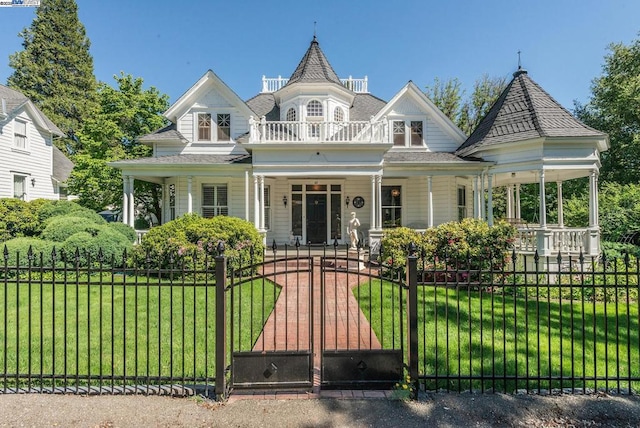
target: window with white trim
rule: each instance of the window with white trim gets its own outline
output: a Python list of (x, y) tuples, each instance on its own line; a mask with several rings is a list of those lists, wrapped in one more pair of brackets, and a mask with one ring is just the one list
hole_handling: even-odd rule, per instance
[(336, 107), (334, 110), (334, 121), (336, 122), (340, 122), (344, 121), (344, 112), (342, 108), (340, 107)]
[(270, 186), (265, 184), (264, 189), (264, 193), (263, 197), (264, 205), (264, 211), (265, 219), (264, 226), (266, 230), (271, 230), (271, 197)]
[(310, 100), (306, 106), (307, 110), (307, 116), (312, 117), (319, 117), (323, 116), (323, 108), (321, 103), (317, 100)]
[(382, 224), (383, 228), (393, 228), (402, 226), (402, 209), (401, 186), (381, 186), (382, 220)]
[(227, 184), (204, 184), (202, 187), (202, 217), (209, 218), (222, 215), (228, 215), (228, 199)]
[(393, 140), (394, 146), (405, 146), (405, 125), (404, 121), (393, 121)]
[(14, 147), (21, 149), (27, 149), (27, 122), (17, 119), (14, 122)]
[(171, 183), (168, 187), (169, 209), (169, 220), (175, 220), (176, 216), (176, 185)]
[(286, 115), (286, 121), (295, 121), (297, 120), (296, 111), (294, 108), (289, 108)]
[(460, 221), (467, 217), (467, 209), (466, 186), (459, 185), (457, 189), (457, 196), (458, 216), (458, 220)]
[(410, 146), (423, 146), (423, 121), (410, 121), (410, 128), (411, 132), (410, 137)]
[(217, 113), (217, 141), (230, 141), (231, 127), (231, 115), (228, 113)]
[(211, 113), (198, 113), (197, 117), (198, 119), (198, 141), (211, 141)]
[(27, 177), (23, 175), (14, 175), (13, 178), (14, 198), (20, 199), (22, 200), (26, 200), (26, 189), (27, 189), (26, 185)]

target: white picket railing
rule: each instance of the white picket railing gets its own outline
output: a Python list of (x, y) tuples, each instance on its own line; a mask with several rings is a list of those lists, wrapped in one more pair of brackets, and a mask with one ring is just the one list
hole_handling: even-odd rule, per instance
[[(340, 80), (345, 87), (356, 93), (368, 93), (368, 77), (360, 78), (354, 78), (350, 76), (347, 78), (341, 78)], [(288, 83), (289, 79), (281, 76), (274, 78), (269, 78), (263, 75), (262, 78), (262, 93), (270, 93), (278, 91)]]
[(307, 143), (324, 142), (328, 143), (373, 142), (387, 141), (385, 122), (362, 121), (334, 122), (314, 122), (282, 121), (269, 122), (265, 120), (257, 121), (250, 119), (250, 143), (285, 143), (290, 142)]
[[(538, 245), (538, 234), (550, 234), (549, 245), (548, 251), (552, 254), (578, 254), (581, 252), (584, 254), (590, 254), (591, 250), (588, 238), (588, 234), (589, 230), (585, 228), (561, 228), (556, 227), (552, 228), (518, 228), (516, 239), (516, 251), (528, 253), (542, 250)], [(539, 241), (544, 243), (544, 238)]]

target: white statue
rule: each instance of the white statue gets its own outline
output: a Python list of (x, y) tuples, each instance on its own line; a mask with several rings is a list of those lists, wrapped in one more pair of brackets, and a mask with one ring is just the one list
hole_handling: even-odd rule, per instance
[(348, 225), (348, 234), (350, 238), (351, 244), (351, 248), (354, 249), (356, 248), (358, 241), (358, 234), (357, 230), (360, 225), (359, 221), (356, 217), (356, 213), (351, 211), (351, 218)]

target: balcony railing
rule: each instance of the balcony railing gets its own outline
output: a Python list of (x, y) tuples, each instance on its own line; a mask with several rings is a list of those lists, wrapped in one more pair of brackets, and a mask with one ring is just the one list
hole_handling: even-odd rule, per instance
[[(347, 78), (341, 78), (340, 80), (345, 87), (356, 93), (368, 93), (368, 77), (360, 78), (354, 78), (350, 76)], [(262, 93), (272, 93), (282, 88), (288, 83), (289, 79), (279, 76), (276, 78), (267, 78), (266, 76), (262, 76)]]
[(250, 143), (316, 143), (320, 142), (327, 143), (370, 143), (387, 141), (385, 121), (376, 122), (372, 121), (328, 122), (309, 122), (287, 121), (268, 122), (264, 119), (259, 122), (250, 118)]

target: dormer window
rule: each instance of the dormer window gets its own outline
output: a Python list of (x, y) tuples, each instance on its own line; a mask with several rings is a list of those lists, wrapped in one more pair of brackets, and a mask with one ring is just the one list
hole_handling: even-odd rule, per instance
[(198, 113), (198, 140), (203, 141), (211, 141), (211, 113)]
[(319, 117), (323, 116), (323, 109), (322, 105), (319, 101), (315, 100), (311, 100), (307, 105), (307, 116), (312, 117)]
[(342, 108), (340, 107), (336, 107), (334, 110), (334, 121), (339, 122), (345, 121), (344, 120), (344, 112)]
[(394, 146), (404, 147), (413, 146), (422, 146), (424, 142), (424, 123), (422, 120), (412, 121), (396, 120), (392, 122), (393, 136), (393, 142)]
[(290, 121), (291, 122), (296, 121), (296, 110), (293, 108), (289, 108), (286, 115), (286, 121)]
[(410, 121), (411, 133), (411, 146), (422, 146), (423, 142), (423, 121)]
[(230, 141), (230, 127), (231, 115), (227, 113), (223, 114), (217, 114), (217, 141)]

